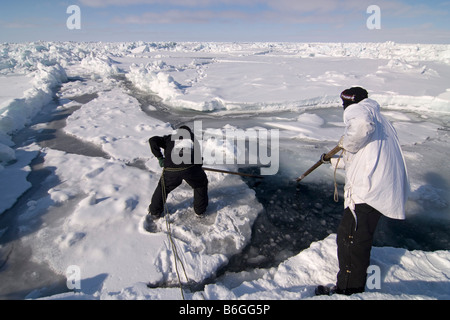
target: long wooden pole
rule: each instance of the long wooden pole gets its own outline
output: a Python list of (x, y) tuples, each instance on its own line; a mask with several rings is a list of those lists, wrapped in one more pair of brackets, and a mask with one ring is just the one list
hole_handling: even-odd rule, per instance
[(343, 149), (339, 146), (337, 146), (323, 156), (323, 160), (322, 158), (317, 162), (310, 168), (300, 177), (295, 180), (298, 182), (299, 182), (316, 169), (324, 162), (322, 161), (329, 161), (333, 155), (334, 155)]
[(208, 171), (218, 172), (222, 173), (238, 175), (243, 176), (245, 176), (257, 178), (264, 179), (264, 177), (262, 176), (249, 174), (236, 172), (229, 171), (217, 169), (207, 168), (203, 167), (203, 170)]

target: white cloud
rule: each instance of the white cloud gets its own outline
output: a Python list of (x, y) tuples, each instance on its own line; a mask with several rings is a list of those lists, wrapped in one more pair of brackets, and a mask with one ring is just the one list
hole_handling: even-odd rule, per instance
[[(381, 8), (382, 30), (377, 35), (384, 38), (390, 33), (394, 38), (394, 29), (404, 28), (398, 34), (407, 32), (403, 30), (416, 30), (431, 36), (430, 32), (417, 27), (426, 23), (437, 24), (436, 17), (442, 19), (448, 12), (445, 8), (445, 2), (433, 2), (427, 1), (411, 3), (404, 0), (331, 0), (302, 1), (296, 0), (127, 0), (78, 0), (83, 4), (90, 7), (114, 7), (140, 5), (148, 5), (148, 9), (144, 7), (145, 11), (126, 14), (121, 14), (119, 10), (115, 10), (115, 16), (111, 18), (113, 23), (135, 25), (158, 24), (164, 25), (181, 23), (188, 24), (206, 24), (214, 22), (276, 25), (274, 24), (292, 25), (286, 28), (302, 28), (306, 26), (310, 30), (324, 30), (349, 33), (353, 32), (355, 27), (362, 32), (366, 31), (366, 20), (369, 15), (366, 11), (370, 5), (375, 4)], [(152, 5), (158, 5), (158, 11), (153, 11)], [(369, 33), (370, 38), (376, 33)], [(429, 30), (437, 30), (431, 26)]]
[(244, 21), (249, 21), (252, 17), (249, 15), (239, 11), (223, 11), (219, 12), (208, 10), (189, 11), (185, 10), (169, 10), (165, 12), (148, 12), (138, 15), (130, 15), (123, 17), (116, 17), (112, 22), (123, 24), (164, 24), (187, 23), (209, 23), (215, 21), (222, 21), (222, 22), (239, 20)]
[(268, 0), (125, 0), (79, 0), (80, 3), (86, 6), (93, 7), (123, 6), (140, 5), (163, 5), (168, 6), (191, 7), (205, 7), (215, 5), (238, 5), (242, 6), (268, 2)]
[(116, 17), (113, 22), (124, 24), (159, 24), (182, 23), (204, 23), (209, 22), (213, 15), (212, 11), (202, 11), (188, 12), (180, 10), (171, 10), (161, 13), (151, 12), (147, 12), (140, 15), (129, 15), (122, 18)]
[(40, 24), (32, 23), (31, 23), (27, 21), (16, 21), (12, 22), (2, 21), (0, 19), (0, 26), (6, 29), (27, 29), (38, 28), (42, 26)]
[[(359, 9), (362, 16), (365, 12), (366, 7), (361, 6), (361, 0), (352, 0), (348, 1), (338, 0), (304, 1), (280, 0), (276, 1), (264, 0), (220, 0), (216, 1), (208, 0), (132, 0), (125, 4), (140, 3), (153, 3), (164, 2), (168, 9), (164, 11), (152, 12), (150, 11), (133, 15), (122, 16), (118, 16), (114, 18), (113, 22), (124, 24), (158, 24), (181, 23), (207, 23), (213, 21), (218, 21), (227, 22), (231, 21), (244, 22), (296, 24), (311, 23), (323, 23), (330, 24), (337, 23), (341, 24), (347, 20), (351, 19), (351, 15), (341, 13), (333, 14), (336, 10), (345, 8), (349, 9), (353, 12)], [(232, 10), (228, 10), (226, 6), (221, 6), (222, 10), (212, 10), (210, 3), (228, 5), (234, 5)], [(94, 0), (94, 2), (107, 2), (111, 5), (120, 1), (116, 0)], [(257, 4), (264, 5), (253, 11), (248, 9)], [(167, 6), (167, 4), (178, 4), (181, 6)]]
[(442, 7), (446, 7), (447, 2), (443, 1), (436, 2), (424, 1), (421, 3), (410, 4), (405, 0), (320, 0), (307, 1), (289, 0), (125, 0), (78, 0), (81, 4), (87, 7), (100, 7), (146, 5), (158, 5), (170, 9), (176, 9), (187, 8), (199, 10), (206, 10), (213, 7), (217, 8), (222, 7), (233, 6), (234, 9), (239, 8), (246, 9), (258, 6), (267, 8), (267, 11), (278, 13), (303, 14), (331, 14), (335, 12), (341, 13), (344, 12), (364, 12), (369, 5), (377, 4), (383, 12), (393, 16), (414, 16), (438, 14), (442, 15)]

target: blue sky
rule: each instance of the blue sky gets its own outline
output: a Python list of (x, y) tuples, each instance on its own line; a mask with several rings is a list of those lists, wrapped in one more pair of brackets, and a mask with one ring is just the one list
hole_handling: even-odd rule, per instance
[[(306, 1), (294, 0), (71, 0), (65, 1), (47, 0), (15, 0), (0, 3), (0, 42), (50, 41), (238, 41), (329, 42), (376, 42), (393, 41), (401, 43), (450, 43), (450, 0), (433, 1), (405, 0), (310, 0)], [(80, 9), (80, 30), (71, 30), (67, 28), (66, 22), (71, 15), (66, 12), (69, 5), (77, 5)], [(367, 13), (367, 8), (371, 5), (377, 5), (380, 10), (380, 29), (368, 29), (366, 22), (373, 16), (373, 12)]]

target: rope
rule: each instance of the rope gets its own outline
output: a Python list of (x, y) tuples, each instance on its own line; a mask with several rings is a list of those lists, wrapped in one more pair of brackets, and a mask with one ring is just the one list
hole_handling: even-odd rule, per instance
[(169, 218), (169, 211), (166, 202), (166, 194), (164, 176), (164, 171), (175, 172), (182, 171), (187, 169), (191, 167), (186, 168), (163, 168), (161, 178), (162, 194), (164, 209), (164, 213), (166, 225), (167, 232), (168, 236), (174, 255), (175, 268), (182, 297), (184, 301), (185, 299), (184, 293), (183, 291), (182, 284), (178, 268), (178, 260), (181, 265), (183, 272), (185, 276), (187, 284), (189, 283), (189, 279), (186, 272), (183, 262), (179, 256), (176, 244), (172, 236), (172, 232), (170, 223)]
[(340, 154), (335, 167), (334, 174), (334, 201), (337, 203), (339, 200), (338, 189), (337, 187), (336, 174), (339, 163), (344, 151), (344, 149), (343, 148), (341, 153), (342, 154)]

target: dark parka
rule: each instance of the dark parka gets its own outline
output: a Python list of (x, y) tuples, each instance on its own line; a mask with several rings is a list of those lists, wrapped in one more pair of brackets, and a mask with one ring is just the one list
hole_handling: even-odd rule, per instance
[(183, 126), (175, 133), (171, 135), (161, 136), (155, 136), (149, 139), (150, 148), (154, 156), (159, 159), (164, 159), (164, 169), (163, 174), (153, 195), (151, 203), (149, 207), (149, 212), (154, 216), (161, 216), (164, 210), (164, 204), (169, 193), (179, 186), (184, 179), (194, 190), (194, 212), (199, 215), (204, 214), (208, 205), (208, 179), (202, 167), (202, 160), (200, 146), (189, 127)]

